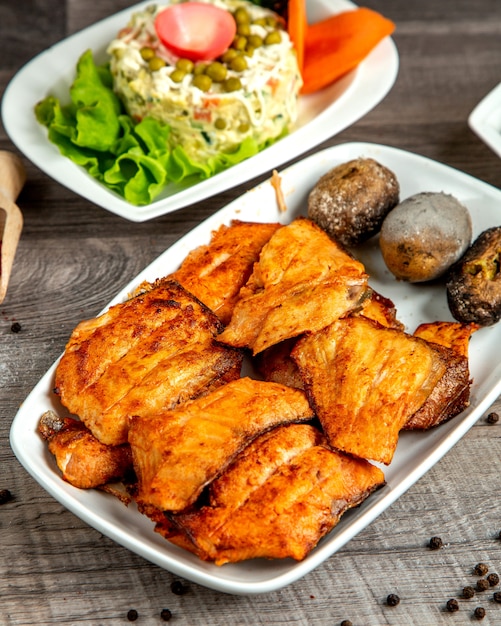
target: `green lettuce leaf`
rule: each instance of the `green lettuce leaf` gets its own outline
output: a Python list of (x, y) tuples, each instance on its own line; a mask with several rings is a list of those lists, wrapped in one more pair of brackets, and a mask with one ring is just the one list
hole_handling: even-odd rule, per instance
[(192, 179), (196, 181), (206, 179), (256, 154), (272, 142), (260, 145), (250, 138), (244, 140), (237, 150), (230, 153), (221, 153), (203, 162), (197, 162), (188, 156), (181, 145), (170, 145), (170, 129), (168, 125), (148, 117), (136, 123), (127, 115), (121, 102), (112, 89), (112, 75), (107, 66), (96, 66), (91, 51), (87, 49), (78, 60), (75, 79), (69, 90), (70, 102), (64, 105), (56, 97), (49, 95), (35, 106), (36, 120), (48, 129), (48, 139), (55, 144), (63, 155), (87, 170), (90, 175), (134, 205), (140, 206), (148, 204), (170, 183), (179, 183)]

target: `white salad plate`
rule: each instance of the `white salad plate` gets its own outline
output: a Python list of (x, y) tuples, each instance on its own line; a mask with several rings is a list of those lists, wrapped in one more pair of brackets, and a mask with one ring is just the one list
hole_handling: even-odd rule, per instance
[(481, 100), (470, 114), (468, 121), (470, 127), (497, 155), (501, 157), (501, 82)]
[[(138, 512), (133, 503), (127, 507), (114, 497), (99, 491), (78, 489), (63, 481), (52, 456), (36, 430), (40, 416), (49, 408), (62, 415), (66, 414), (53, 392), (56, 363), (46, 373), (22, 405), (13, 422), (10, 437), (12, 449), (23, 466), (55, 499), (91, 526), (137, 554), (171, 572), (207, 587), (232, 594), (257, 594), (279, 589), (304, 576), (334, 554), (367, 526), (432, 467), (437, 461), (461, 439), (501, 393), (501, 364), (499, 358), (501, 324), (477, 330), (470, 340), (470, 367), (473, 380), (470, 407), (448, 422), (428, 432), (402, 432), (392, 463), (383, 469), (387, 484), (356, 508), (345, 513), (340, 522), (303, 561), (259, 559), (218, 567), (172, 545), (155, 532), (152, 522)], [(400, 182), (402, 199), (421, 191), (442, 191), (453, 195), (469, 208), (475, 237), (487, 228), (501, 223), (501, 191), (459, 171), (417, 155), (377, 144), (347, 143), (321, 151), (279, 172), (287, 206), (287, 212), (279, 212), (275, 190), (268, 180), (242, 195), (199, 225), (164, 252), (116, 296), (110, 305), (123, 301), (143, 281), (152, 281), (173, 272), (191, 249), (209, 242), (212, 231), (234, 219), (262, 222), (288, 222), (305, 212), (307, 195), (320, 176), (336, 165), (361, 156), (374, 158), (392, 170)], [(399, 318), (411, 334), (421, 322), (452, 321), (443, 284), (413, 284), (396, 281), (386, 268), (379, 251), (378, 238), (374, 238), (354, 251), (369, 273), (372, 287), (395, 303)]]
[[(107, 62), (106, 48), (134, 11), (151, 4), (152, 0), (146, 0), (97, 23), (69, 37), (32, 59), (16, 74), (6, 89), (2, 104), (2, 119), (7, 134), (20, 151), (41, 170), (61, 184), (99, 206), (132, 221), (142, 222), (179, 209), (221, 192), (269, 171), (295, 158), (348, 127), (366, 114), (382, 100), (394, 84), (398, 71), (398, 52), (391, 38), (384, 39), (357, 68), (328, 87), (316, 93), (300, 97), (298, 122), (293, 132), (258, 154), (210, 178), (194, 184), (171, 184), (150, 204), (142, 207), (134, 206), (93, 178), (82, 168), (61, 155), (58, 148), (47, 140), (47, 129), (37, 122), (34, 112), (35, 104), (50, 94), (65, 102), (69, 99), (68, 90), (74, 78), (77, 59), (88, 49), (92, 50), (97, 63)], [(308, 17), (312, 22), (356, 6), (348, 0), (308, 0)]]

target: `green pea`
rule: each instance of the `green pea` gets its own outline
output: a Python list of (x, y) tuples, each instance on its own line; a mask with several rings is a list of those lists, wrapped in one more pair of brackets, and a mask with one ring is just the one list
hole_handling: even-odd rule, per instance
[(209, 64), (207, 68), (206, 73), (214, 82), (222, 82), (225, 80), (227, 72), (227, 67), (223, 64), (216, 61)]
[(250, 25), (247, 23), (243, 24), (239, 24), (237, 28), (237, 35), (247, 37), (251, 34)]
[(240, 79), (237, 77), (229, 77), (224, 83), (224, 88), (226, 92), (231, 92), (239, 90), (243, 87), (242, 86)]
[(176, 63), (176, 68), (186, 73), (192, 73), (194, 68), (194, 64), (190, 59), (180, 58)]
[(194, 76), (192, 83), (192, 85), (205, 92), (209, 91), (212, 85), (212, 80), (208, 75), (204, 74), (199, 74)]
[(193, 70), (193, 72), (195, 76), (199, 75), (204, 74), (208, 66), (208, 64), (204, 63), (200, 63), (196, 64)]
[(247, 62), (244, 56), (242, 55), (238, 55), (231, 61), (229, 65), (231, 70), (238, 72), (241, 72), (248, 68)]
[(266, 26), (266, 20), (263, 18), (256, 18), (252, 23), (259, 26)]
[(148, 66), (151, 71), (156, 71), (160, 69), (166, 65), (166, 62), (162, 59), (159, 57), (155, 56), (148, 61)]
[(237, 50), (243, 50), (246, 48), (247, 44), (247, 38), (243, 36), (236, 36), (234, 40), (232, 46)]
[(140, 49), (140, 54), (143, 60), (148, 61), (154, 57), (155, 53), (153, 49), (149, 47), (144, 47)]
[(182, 82), (187, 73), (180, 69), (175, 69), (170, 75), (171, 80), (177, 83), (178, 83)]
[(241, 7), (240, 7), (238, 8), (237, 8), (234, 14), (234, 18), (237, 24), (249, 23), (250, 21), (250, 16), (248, 12), (245, 8)]
[(249, 130), (250, 126), (249, 123), (243, 122), (239, 125), (238, 130), (241, 133), (245, 133)]
[(237, 50), (233, 48), (230, 48), (225, 51), (221, 57), (221, 61), (228, 64), (229, 63), (239, 54)]
[(226, 127), (226, 121), (222, 118), (217, 118), (214, 123), (216, 129), (220, 130), (224, 130)]
[(264, 44), (266, 45), (270, 45), (277, 44), (281, 42), (281, 34), (277, 31), (271, 31), (271, 32), (267, 34), (264, 40)]
[(251, 34), (248, 38), (248, 44), (254, 48), (262, 47), (263, 43), (263, 38), (260, 36), (256, 34)]

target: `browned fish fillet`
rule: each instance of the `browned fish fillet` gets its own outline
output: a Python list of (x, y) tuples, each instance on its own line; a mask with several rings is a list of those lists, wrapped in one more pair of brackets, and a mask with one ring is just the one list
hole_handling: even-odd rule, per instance
[(186, 538), (170, 537), (184, 545), (188, 537), (193, 543), (193, 549), (201, 559), (213, 561), (218, 565), (259, 557), (304, 559), (321, 538), (333, 528), (346, 510), (360, 503), (377, 488), (384, 484), (384, 475), (380, 469), (361, 459), (355, 459), (329, 449), (322, 434), (310, 425), (290, 425), (279, 427), (257, 439), (245, 449), (223, 475), (211, 484), (209, 505), (196, 510), (173, 516), (173, 519), (186, 534)]
[(240, 375), (242, 356), (238, 351), (229, 349), (213, 341), (223, 327), (215, 314), (177, 283), (169, 280), (158, 280), (149, 290), (113, 307), (97, 318), (80, 323), (73, 332), (57, 368), (55, 384), (63, 405), (79, 417), (101, 442), (114, 446), (127, 441), (128, 422), (130, 415), (144, 415), (173, 407)]
[(81, 421), (70, 418), (60, 418), (51, 410), (42, 415), (39, 424), (39, 432), (48, 443), (49, 451), (54, 455), (58, 468), (62, 471), (62, 478), (76, 487), (86, 489), (99, 487), (108, 483), (122, 480), (132, 469), (132, 458), (130, 445), (108, 446), (98, 441)]
[(367, 297), (364, 301), (360, 311), (353, 313), (362, 315), (377, 322), (383, 326), (400, 330), (404, 330), (404, 324), (397, 319), (397, 315), (396, 308), (393, 302), (372, 289), (370, 289)]
[(437, 322), (421, 324), (413, 334), (436, 345), (436, 349), (440, 350), (447, 362), (447, 369), (425, 402), (409, 419), (405, 425), (405, 429), (412, 430), (423, 430), (431, 428), (451, 419), (467, 408), (470, 402), (470, 396), (471, 380), (469, 371), (468, 346), (471, 335), (479, 328), (477, 324), (464, 324), (457, 322)]
[(279, 424), (306, 420), (313, 418), (313, 413), (303, 392), (273, 383), (241, 378), (222, 387), (205, 396), (179, 406), (176, 410), (160, 412), (149, 418), (133, 417), (128, 435), (133, 454), (134, 467), (138, 478), (138, 501), (143, 508), (152, 507), (169, 511), (180, 511), (194, 502), (205, 486), (224, 470), (239, 451), (255, 437)]
[(396, 448), (399, 432), (407, 421), (422, 405), (446, 370), (447, 362), (439, 351), (427, 342), (398, 330), (384, 327), (361, 316), (342, 319), (322, 330), (299, 339), (291, 355), (298, 365), (310, 403), (317, 413), (330, 444), (335, 448), (356, 456), (389, 464)]
[(245, 284), (252, 272), (253, 266), (258, 259), (263, 246), (281, 225), (277, 223), (255, 223), (233, 220), (230, 226), (223, 225), (213, 233), (210, 243), (199, 247), (189, 253), (179, 269), (169, 277), (180, 283), (213, 311), (225, 325), (229, 322), (241, 287)]
[(304, 389), (304, 384), (296, 364), (290, 356), (292, 349), (298, 339), (292, 338), (269, 347), (258, 354), (254, 357), (253, 362), (254, 366), (259, 374), (265, 380), (271, 381), (300, 389)]
[(250, 348), (255, 355), (270, 346), (307, 331), (313, 331), (324, 327), (358, 306), (367, 288), (367, 277), (363, 265), (348, 254), (314, 223), (306, 219), (298, 219), (290, 224), (279, 229), (262, 249), (260, 257), (248, 282), (240, 291), (240, 298), (235, 307), (230, 323), (219, 337), (220, 341), (232, 346)]

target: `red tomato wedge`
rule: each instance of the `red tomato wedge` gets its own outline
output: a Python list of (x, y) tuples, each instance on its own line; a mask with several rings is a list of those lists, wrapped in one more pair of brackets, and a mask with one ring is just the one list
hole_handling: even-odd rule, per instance
[(236, 33), (236, 23), (231, 13), (214, 5), (197, 2), (186, 2), (172, 5), (157, 15), (155, 22), (155, 28), (158, 36), (163, 45), (179, 57), (187, 58), (194, 61), (215, 59), (223, 53), (231, 45)]

